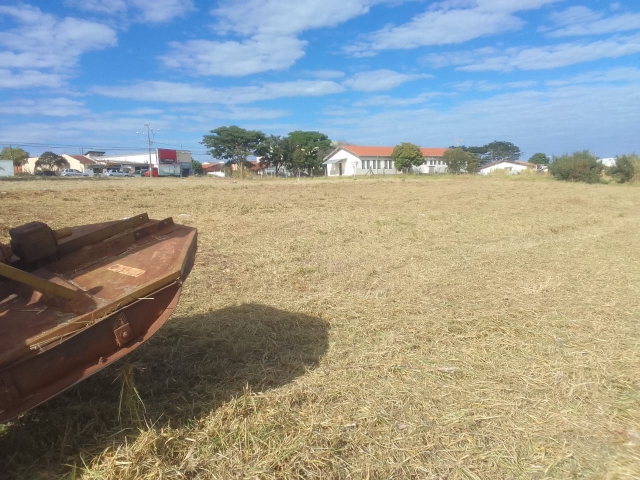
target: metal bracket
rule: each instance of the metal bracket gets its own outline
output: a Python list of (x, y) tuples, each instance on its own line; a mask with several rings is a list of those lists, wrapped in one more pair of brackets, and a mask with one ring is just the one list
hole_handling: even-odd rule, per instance
[(6, 376), (0, 376), (0, 409), (4, 410), (13, 406), (17, 404), (22, 400), (21, 396), (13, 382)]
[(121, 347), (130, 342), (133, 338), (133, 333), (131, 327), (123, 313), (119, 313), (113, 328), (115, 339), (118, 346)]

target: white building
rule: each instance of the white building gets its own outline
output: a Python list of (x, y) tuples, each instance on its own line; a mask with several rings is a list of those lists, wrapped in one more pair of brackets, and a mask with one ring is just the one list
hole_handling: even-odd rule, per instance
[[(323, 159), (327, 176), (342, 176), (386, 174), (394, 174), (401, 173), (396, 170), (392, 155), (394, 147), (382, 146), (366, 146), (347, 145), (338, 147)], [(424, 158), (423, 164), (418, 167), (412, 167), (412, 173), (428, 174), (433, 173), (446, 173), (446, 166), (442, 157), (447, 148), (420, 148)]]
[[(62, 154), (61, 156), (68, 162), (69, 168), (77, 170), (81, 172), (98, 173), (94, 170), (100, 165), (97, 162), (86, 156), (80, 155), (72, 155)], [(36, 173), (35, 163), (40, 157), (29, 157), (22, 168), (22, 172), (32, 174)]]
[(14, 170), (13, 161), (11, 160), (0, 160), (0, 177), (3, 177), (14, 176)]
[(154, 167), (154, 171), (159, 170), (160, 176), (187, 176), (191, 175), (191, 151), (164, 149), (155, 149), (150, 152), (133, 154), (117, 155), (104, 155), (104, 152), (88, 152), (87, 154), (93, 160), (101, 164), (103, 169), (110, 168), (116, 168), (126, 172), (137, 172), (148, 169), (150, 164)]
[(616, 162), (616, 157), (611, 157), (609, 158), (600, 158), (599, 160), (603, 165), (607, 167), (611, 167), (615, 166)]
[(480, 169), (479, 173), (483, 175), (487, 175), (496, 170), (503, 170), (509, 173), (514, 174), (518, 174), (527, 169), (534, 170), (538, 170), (539, 165), (526, 162), (510, 161), (499, 161), (491, 163), (487, 165)]

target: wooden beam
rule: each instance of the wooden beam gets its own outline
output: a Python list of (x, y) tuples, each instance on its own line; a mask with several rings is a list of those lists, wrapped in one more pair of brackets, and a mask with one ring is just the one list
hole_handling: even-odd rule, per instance
[(68, 254), (85, 246), (97, 243), (124, 232), (129, 229), (134, 228), (149, 222), (148, 214), (144, 213), (106, 226), (85, 235), (70, 239), (59, 244), (57, 248), (58, 255), (62, 256)]
[(0, 263), (0, 275), (28, 286), (39, 292), (53, 295), (68, 300), (78, 298), (82, 293), (79, 291), (73, 290), (65, 286), (57, 284), (53, 282), (37, 276), (3, 263)]

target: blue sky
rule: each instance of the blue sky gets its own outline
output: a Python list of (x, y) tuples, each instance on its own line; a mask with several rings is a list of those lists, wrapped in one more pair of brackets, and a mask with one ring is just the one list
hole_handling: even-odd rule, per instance
[(587, 148), (602, 158), (640, 150), (640, 1), (534, 0), (446, 0), (441, 2), (390, 0), (251, 0), (245, 1), (153, 0), (83, 0), (0, 2), (0, 144), (21, 146), (34, 155), (50, 149), (63, 154), (102, 148), (112, 154), (146, 150), (145, 122), (156, 130), (155, 147), (190, 149), (201, 162), (209, 159), (199, 142), (209, 130), (229, 124), (281, 135), (297, 129), (321, 131), (333, 139), (366, 145), (392, 145), (408, 140), (426, 147), (445, 147), (456, 144), (482, 145), (494, 140), (512, 141), (523, 150), (525, 160), (537, 151), (553, 155)]

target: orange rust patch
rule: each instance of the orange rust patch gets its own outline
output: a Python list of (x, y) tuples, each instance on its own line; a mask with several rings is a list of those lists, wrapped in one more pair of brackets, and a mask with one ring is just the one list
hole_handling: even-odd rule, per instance
[(115, 264), (115, 265), (108, 267), (107, 270), (126, 275), (134, 277), (138, 277), (145, 273), (145, 270), (140, 269), (119, 264)]

